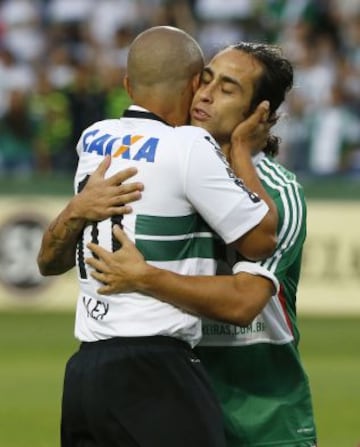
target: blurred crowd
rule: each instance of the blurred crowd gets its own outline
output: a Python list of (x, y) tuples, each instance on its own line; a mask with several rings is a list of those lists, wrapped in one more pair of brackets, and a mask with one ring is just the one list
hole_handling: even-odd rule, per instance
[(130, 102), (122, 87), (122, 80), (125, 70), (128, 47), (135, 36), (144, 29), (156, 25), (172, 25), (184, 29), (196, 38), (208, 57), (226, 45), (240, 41), (266, 42), (280, 45), (295, 67), (295, 85), (282, 111), (282, 116), (274, 131), (282, 138), (280, 159), (288, 167), (303, 175), (360, 175), (360, 0), (0, 0), (0, 174), (21, 176), (42, 173), (73, 173), (77, 158), (75, 149), (76, 143), (83, 129), (96, 120), (119, 117)]

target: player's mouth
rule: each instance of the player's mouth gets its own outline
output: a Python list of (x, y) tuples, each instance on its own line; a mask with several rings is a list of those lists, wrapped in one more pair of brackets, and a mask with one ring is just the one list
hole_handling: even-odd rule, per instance
[(210, 115), (204, 111), (204, 110), (197, 107), (194, 107), (191, 112), (191, 117), (193, 120), (200, 121), (200, 122), (208, 120), (210, 117)]

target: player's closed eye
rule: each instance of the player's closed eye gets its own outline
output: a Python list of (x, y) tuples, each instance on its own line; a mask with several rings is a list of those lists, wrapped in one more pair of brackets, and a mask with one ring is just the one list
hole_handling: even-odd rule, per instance
[(229, 95), (233, 94), (233, 92), (234, 94), (233, 89), (231, 89), (223, 87), (222, 90), (221, 88), (222, 93)]

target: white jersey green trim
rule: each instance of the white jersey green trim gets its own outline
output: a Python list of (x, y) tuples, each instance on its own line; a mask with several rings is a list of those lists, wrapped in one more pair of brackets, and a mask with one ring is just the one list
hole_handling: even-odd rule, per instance
[(198, 214), (193, 214), (188, 216), (165, 217), (163, 216), (147, 216), (141, 215), (137, 216), (135, 227), (135, 242), (137, 247), (142, 253), (147, 261), (176, 261), (191, 258), (208, 258), (213, 259), (214, 255), (214, 236), (209, 227)]
[(142, 200), (132, 203), (134, 213), (88, 224), (79, 240), (77, 255), (78, 276), (80, 289), (77, 305), (75, 334), (78, 339), (84, 341), (93, 341), (112, 337), (164, 335), (178, 337), (195, 346), (201, 336), (201, 322), (198, 317), (148, 295), (137, 293), (127, 293), (104, 296), (97, 293), (100, 284), (91, 277), (91, 268), (84, 262), (91, 254), (87, 247), (88, 242), (94, 242), (111, 251), (118, 248), (112, 233), (113, 224), (120, 224), (129, 237), (133, 240), (149, 262), (159, 267), (187, 275), (210, 275), (215, 273), (215, 267), (212, 232), (218, 233), (224, 241), (233, 242), (259, 223), (267, 212), (268, 207), (259, 197), (247, 190), (222, 157), (218, 145), (205, 130), (189, 126), (171, 127), (158, 117), (139, 107), (131, 107), (122, 118), (100, 121), (84, 130), (77, 147), (79, 161), (74, 182), (75, 192), (79, 192), (93, 172), (106, 155), (111, 155), (111, 164), (106, 174), (110, 176), (122, 169), (134, 166), (139, 170), (135, 179), (145, 185)]

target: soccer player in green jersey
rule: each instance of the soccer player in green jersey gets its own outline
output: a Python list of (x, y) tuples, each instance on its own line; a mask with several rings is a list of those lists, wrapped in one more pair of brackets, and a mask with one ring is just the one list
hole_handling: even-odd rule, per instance
[[(272, 256), (262, 262), (252, 263), (239, 259), (237, 254), (228, 248), (220, 249), (219, 273), (235, 273), (231, 276), (219, 276), (219, 281), (215, 282), (207, 277), (187, 277), (153, 267), (145, 262), (142, 256), (118, 227), (114, 232), (122, 244), (122, 249), (111, 254), (96, 245), (91, 247), (98, 259), (93, 258), (87, 261), (97, 270), (92, 275), (105, 284), (98, 290), (104, 294), (127, 290), (136, 290), (155, 295), (161, 299), (206, 317), (203, 322), (203, 339), (197, 353), (210, 374), (222, 405), (225, 422), (228, 447), (279, 447), (312, 447), (316, 445), (316, 434), (308, 379), (301, 362), (298, 346), (299, 334), (296, 318), (296, 295), (299, 278), (302, 252), (306, 234), (306, 206), (303, 191), (295, 176), (274, 160), (278, 150), (278, 138), (270, 136), (266, 145), (259, 151), (257, 147), (253, 148), (253, 161), (264, 187), (277, 205), (279, 217), (278, 228), (278, 245)], [(241, 151), (250, 146), (230, 144), (243, 136), (236, 126), (249, 115), (259, 102), (267, 99), (270, 104), (269, 121), (277, 121), (277, 110), (293, 82), (293, 69), (277, 47), (261, 44), (242, 43), (227, 48), (216, 55), (205, 68), (191, 111), (192, 123), (208, 130), (221, 145), (223, 151), (236, 173), (241, 177)], [(236, 277), (238, 294), (232, 298), (227, 296), (226, 282)], [(276, 292), (270, 293), (269, 281), (278, 284)], [(241, 325), (231, 324), (238, 320)]]

